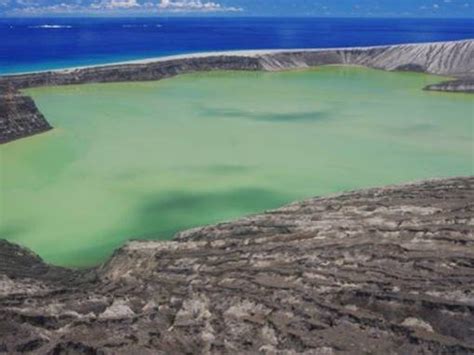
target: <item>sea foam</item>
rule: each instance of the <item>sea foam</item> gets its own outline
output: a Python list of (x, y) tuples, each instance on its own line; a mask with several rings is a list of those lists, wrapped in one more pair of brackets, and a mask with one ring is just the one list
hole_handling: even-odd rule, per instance
[(121, 28), (146, 28), (153, 27), (160, 28), (163, 26), (160, 24), (153, 25), (143, 24), (136, 24), (138, 25), (130, 24), (125, 24), (121, 26), (123, 27)]
[(28, 28), (37, 29), (63, 29), (72, 28), (72, 26), (68, 25), (57, 25), (46, 24), (42, 25), (28, 26)]

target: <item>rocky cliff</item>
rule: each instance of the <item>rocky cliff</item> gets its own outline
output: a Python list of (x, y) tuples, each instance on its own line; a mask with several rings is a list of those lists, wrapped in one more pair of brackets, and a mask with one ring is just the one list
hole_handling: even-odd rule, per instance
[(173, 242), (131, 242), (116, 252), (109, 262), (94, 270), (74, 271), (48, 267), (37, 256), (6, 242), (0, 244), (0, 353), (31, 352), (41, 354), (173, 354), (190, 353), (347, 354), (351, 353), (404, 354), (474, 354), (474, 181), (473, 177), (441, 180), (355, 192), (327, 198), (315, 198), (260, 215), (180, 233)]
[(235, 55), (211, 55), (207, 56), (185, 57), (178, 59), (160, 60), (153, 62), (130, 64), (124, 64), (89, 67), (70, 70), (62, 70), (0, 77), (0, 83), (7, 82), (17, 88), (25, 88), (45, 86), (96, 83), (159, 80), (175, 76), (181, 74), (203, 71), (222, 70), (260, 70), (261, 68), (257, 58)]
[[(63, 85), (105, 82), (140, 81), (159, 80), (185, 73), (216, 70), (240, 70), (253, 71), (260, 70), (271, 71), (306, 68), (324, 65), (358, 65), (385, 70), (416, 71), (462, 78), (474, 76), (474, 39), (465, 41), (359, 48), (318, 50), (266, 51), (218, 53), (186, 56), (141, 62), (45, 72), (0, 77), (0, 88), (8, 86), (17, 89), (54, 85)], [(0, 102), (10, 103), (0, 112), (1, 124), (0, 131), (1, 143), (51, 129), (29, 98), (16, 94), (17, 104), (12, 104), (4, 90), (0, 94)], [(428, 86), (425, 90), (468, 91), (465, 85)]]
[(464, 79), (445, 81), (440, 83), (427, 86), (425, 90), (435, 91), (454, 92), (474, 93), (474, 78), (468, 78)]
[(10, 86), (4, 85), (0, 85), (0, 144), (5, 143), (20, 138), (47, 131), (52, 128), (38, 109), (31, 98), (22, 94)]
[(412, 71), (423, 72), (440, 75), (463, 76), (474, 74), (474, 40), (420, 44), (414, 44), (378, 47), (332, 50), (287, 51), (264, 54), (259, 57), (262, 67), (266, 70), (276, 70), (311, 67), (321, 65), (334, 64), (359, 65), (377, 69), (392, 71)]

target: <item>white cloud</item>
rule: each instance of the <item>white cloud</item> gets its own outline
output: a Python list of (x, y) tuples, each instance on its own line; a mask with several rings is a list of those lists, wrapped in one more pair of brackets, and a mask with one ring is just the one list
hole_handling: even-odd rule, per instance
[[(237, 7), (223, 5), (218, 2), (210, 0), (88, 0), (76, 0), (60, 2), (60, 0), (54, 2), (43, 0), (15, 0), (16, 6), (10, 10), (10, 14), (19, 15), (70, 14), (97, 13), (133, 13), (137, 14), (154, 12), (158, 13), (175, 12), (232, 12), (243, 11), (241, 8)], [(13, 3), (12, 0), (0, 0), (0, 8)]]
[(140, 6), (137, 2), (137, 0), (103, 0), (98, 3), (94, 3), (90, 6), (95, 9), (126, 9), (135, 8)]
[(237, 7), (225, 7), (218, 3), (210, 1), (211, 2), (203, 2), (200, 0), (161, 0), (161, 2), (158, 6), (159, 9), (173, 11), (177, 12), (200, 11), (208, 12), (227, 11), (242, 11), (242, 9)]

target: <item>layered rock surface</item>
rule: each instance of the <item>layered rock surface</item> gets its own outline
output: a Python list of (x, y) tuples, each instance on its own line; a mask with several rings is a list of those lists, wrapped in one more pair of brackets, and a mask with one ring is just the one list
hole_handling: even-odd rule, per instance
[(4, 85), (0, 85), (0, 144), (50, 130), (52, 128), (38, 109), (31, 98), (22, 94), (10, 86)]
[(393, 353), (405, 354), (432, 353), (468, 354), (474, 351), (474, 177), (433, 181), (349, 193), (327, 198), (315, 198), (260, 215), (180, 233), (173, 242), (131, 242), (116, 252), (106, 264), (94, 270), (76, 271), (48, 267), (38, 257), (6, 242), (0, 244), (0, 271), (0, 352), (73, 353), (101, 354), (260, 353), (276, 354)]

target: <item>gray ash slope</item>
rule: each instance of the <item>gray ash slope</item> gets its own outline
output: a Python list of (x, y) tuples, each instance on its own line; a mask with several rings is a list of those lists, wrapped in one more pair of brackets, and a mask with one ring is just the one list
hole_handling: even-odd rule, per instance
[[(43, 86), (114, 82), (159, 80), (186, 73), (217, 70), (273, 71), (306, 68), (324, 65), (359, 65), (377, 69), (392, 71), (398, 70), (414, 71), (455, 77), (463, 81), (427, 87), (426, 90), (458, 92), (472, 92), (472, 84), (471, 80), (474, 76), (474, 40), (461, 41), (360, 48), (315, 50), (267, 51), (207, 54), (159, 60), (145, 63), (135, 63), (101, 66), (69, 70), (45, 72), (0, 77), (0, 102), (5, 102), (6, 91), (1, 89), (7, 85), (19, 89)], [(41, 114), (32, 115), (31, 101), (29, 105), (16, 105), (16, 111), (8, 107), (0, 112), (0, 133), (3, 143), (50, 129), (48, 124), (37, 117)], [(16, 121), (22, 121), (22, 126), (17, 129), (8, 128), (16, 126)]]
[[(316, 354), (387, 353), (410, 354), (473, 354), (474, 347), (474, 177), (430, 181), (414, 184), (366, 190), (296, 203), (277, 210), (231, 222), (182, 232), (169, 242), (131, 242), (116, 252), (107, 263), (95, 269), (81, 272), (47, 267), (37, 256), (4, 242), (0, 246), (0, 256), (15, 254), (7, 263), (0, 263), (0, 352), (116, 354), (247, 353), (290, 354), (297, 353)], [(33, 272), (39, 268), (42, 272), (29, 275), (24, 266)]]

